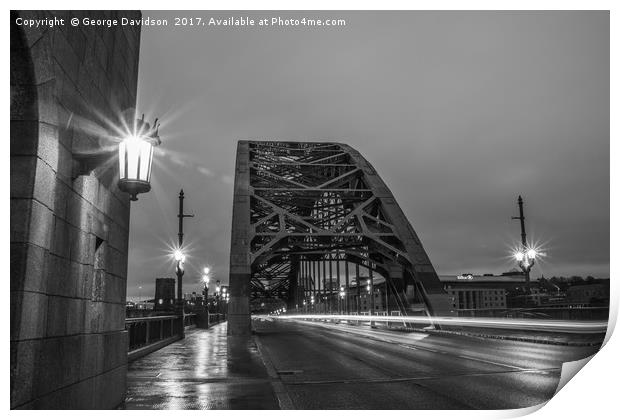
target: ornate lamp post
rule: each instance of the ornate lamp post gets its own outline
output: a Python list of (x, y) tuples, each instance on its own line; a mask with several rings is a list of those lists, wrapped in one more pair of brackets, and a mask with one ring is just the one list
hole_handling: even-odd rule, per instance
[(221, 289), (220, 284), (220, 280), (216, 280), (216, 284), (215, 291), (214, 295), (216, 300), (216, 309), (219, 314), (220, 311), (220, 291)]
[(177, 284), (178, 288), (177, 293), (178, 294), (177, 299), (177, 309), (182, 315), (183, 311), (184, 302), (183, 300), (181, 284), (182, 278), (184, 274), (184, 264), (186, 259), (185, 255), (181, 249), (174, 250), (174, 258), (176, 262), (175, 274), (177, 275)]
[(204, 267), (203, 272), (202, 278), (204, 285), (204, 292), (203, 290), (204, 299), (203, 306), (207, 309), (207, 313), (208, 311), (207, 304), (208, 306), (208, 299), (209, 283), (210, 279), (209, 274), (210, 270), (208, 267)]
[(530, 272), (533, 265), (534, 265), (537, 254), (533, 248), (528, 248), (526, 239), (525, 222), (523, 207), (523, 200), (520, 194), (518, 198), (519, 216), (517, 217), (512, 217), (512, 219), (516, 219), (520, 221), (521, 235), (521, 248), (513, 255), (522, 271), (524, 272), (526, 293), (530, 294)]

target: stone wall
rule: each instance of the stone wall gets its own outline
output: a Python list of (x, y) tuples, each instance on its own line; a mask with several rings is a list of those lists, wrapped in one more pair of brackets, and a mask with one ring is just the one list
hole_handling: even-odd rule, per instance
[[(88, 15), (97, 18), (141, 17), (139, 12), (45, 12), (11, 12), (11, 78), (10, 181), (11, 215), (10, 320), (11, 408), (114, 408), (123, 401), (126, 385), (127, 355), (127, 335), (124, 329), (129, 221), (129, 197), (117, 189), (118, 164), (114, 155), (106, 162), (81, 168), (75, 157), (105, 150), (114, 151), (115, 143), (109, 138), (123, 113), (133, 112), (136, 100), (140, 31), (135, 27), (73, 27), (67, 23), (70, 18)], [(40, 19), (58, 17), (65, 18), (65, 26), (32, 28), (15, 24), (17, 17)]]

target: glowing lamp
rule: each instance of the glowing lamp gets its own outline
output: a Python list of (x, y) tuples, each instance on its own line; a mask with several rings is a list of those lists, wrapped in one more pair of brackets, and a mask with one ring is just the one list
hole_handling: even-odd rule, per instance
[(527, 257), (530, 259), (534, 259), (537, 255), (536, 251), (533, 249), (529, 249), (527, 252)]
[(183, 263), (184, 261), (185, 263), (185, 257), (184, 253), (180, 250), (175, 250), (174, 253), (174, 257), (175, 261)]
[(120, 171), (118, 185), (119, 189), (129, 194), (132, 201), (136, 201), (138, 194), (149, 192), (151, 188), (150, 182), (153, 151), (153, 147), (162, 144), (158, 134), (159, 126), (156, 119), (151, 130), (151, 125), (144, 121), (144, 114), (141, 119), (137, 120), (135, 130), (133, 134), (127, 136), (119, 145), (119, 167)]
[(519, 251), (514, 254), (516, 260), (519, 261), (523, 261), (525, 254), (524, 253)]

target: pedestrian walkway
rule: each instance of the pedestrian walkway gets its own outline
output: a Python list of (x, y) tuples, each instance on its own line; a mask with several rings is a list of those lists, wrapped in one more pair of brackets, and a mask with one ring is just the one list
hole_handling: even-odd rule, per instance
[(124, 409), (278, 409), (278, 402), (274, 395), (270, 379), (253, 340), (226, 337), (226, 322), (206, 330), (196, 329), (188, 331), (185, 339), (176, 342), (129, 364), (127, 379), (127, 394)]

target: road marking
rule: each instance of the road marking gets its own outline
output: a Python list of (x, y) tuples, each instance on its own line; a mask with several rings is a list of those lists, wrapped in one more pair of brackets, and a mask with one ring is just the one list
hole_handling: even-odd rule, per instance
[(441, 352), (437, 350), (421, 347), (405, 344), (399, 344), (399, 346), (410, 349), (417, 350), (421, 350), (435, 353), (439, 353), (446, 354), (443, 352)]
[(527, 370), (527, 368), (511, 365), (499, 362), (496, 362), (484, 359), (471, 356), (462, 355), (454, 354), (448, 352), (436, 350), (424, 347), (420, 347), (406, 344), (399, 344), (399, 346), (410, 349), (417, 350), (421, 350), (439, 354), (446, 355), (454, 356), (460, 358), (494, 365), (504, 367), (511, 369), (522, 370)]
[(451, 375), (431, 376), (410, 377), (398, 378), (371, 378), (367, 379), (359, 378), (348, 379), (330, 380), (302, 381), (294, 382), (287, 382), (287, 385), (302, 385), (343, 384), (366, 383), (387, 383), (398, 382), (421, 381), (465, 377), (471, 377), (503, 374), (526, 373), (536, 373), (548, 375), (552, 372), (561, 370), (561, 368), (537, 369), (520, 369), (513, 370), (490, 372), (480, 372)]
[(455, 355), (460, 358), (461, 358), (480, 362), (509, 368), (512, 369), (522, 370), (520, 371), (529, 370), (526, 368), (520, 367), (512, 365), (487, 360), (469, 356), (461, 355)]

